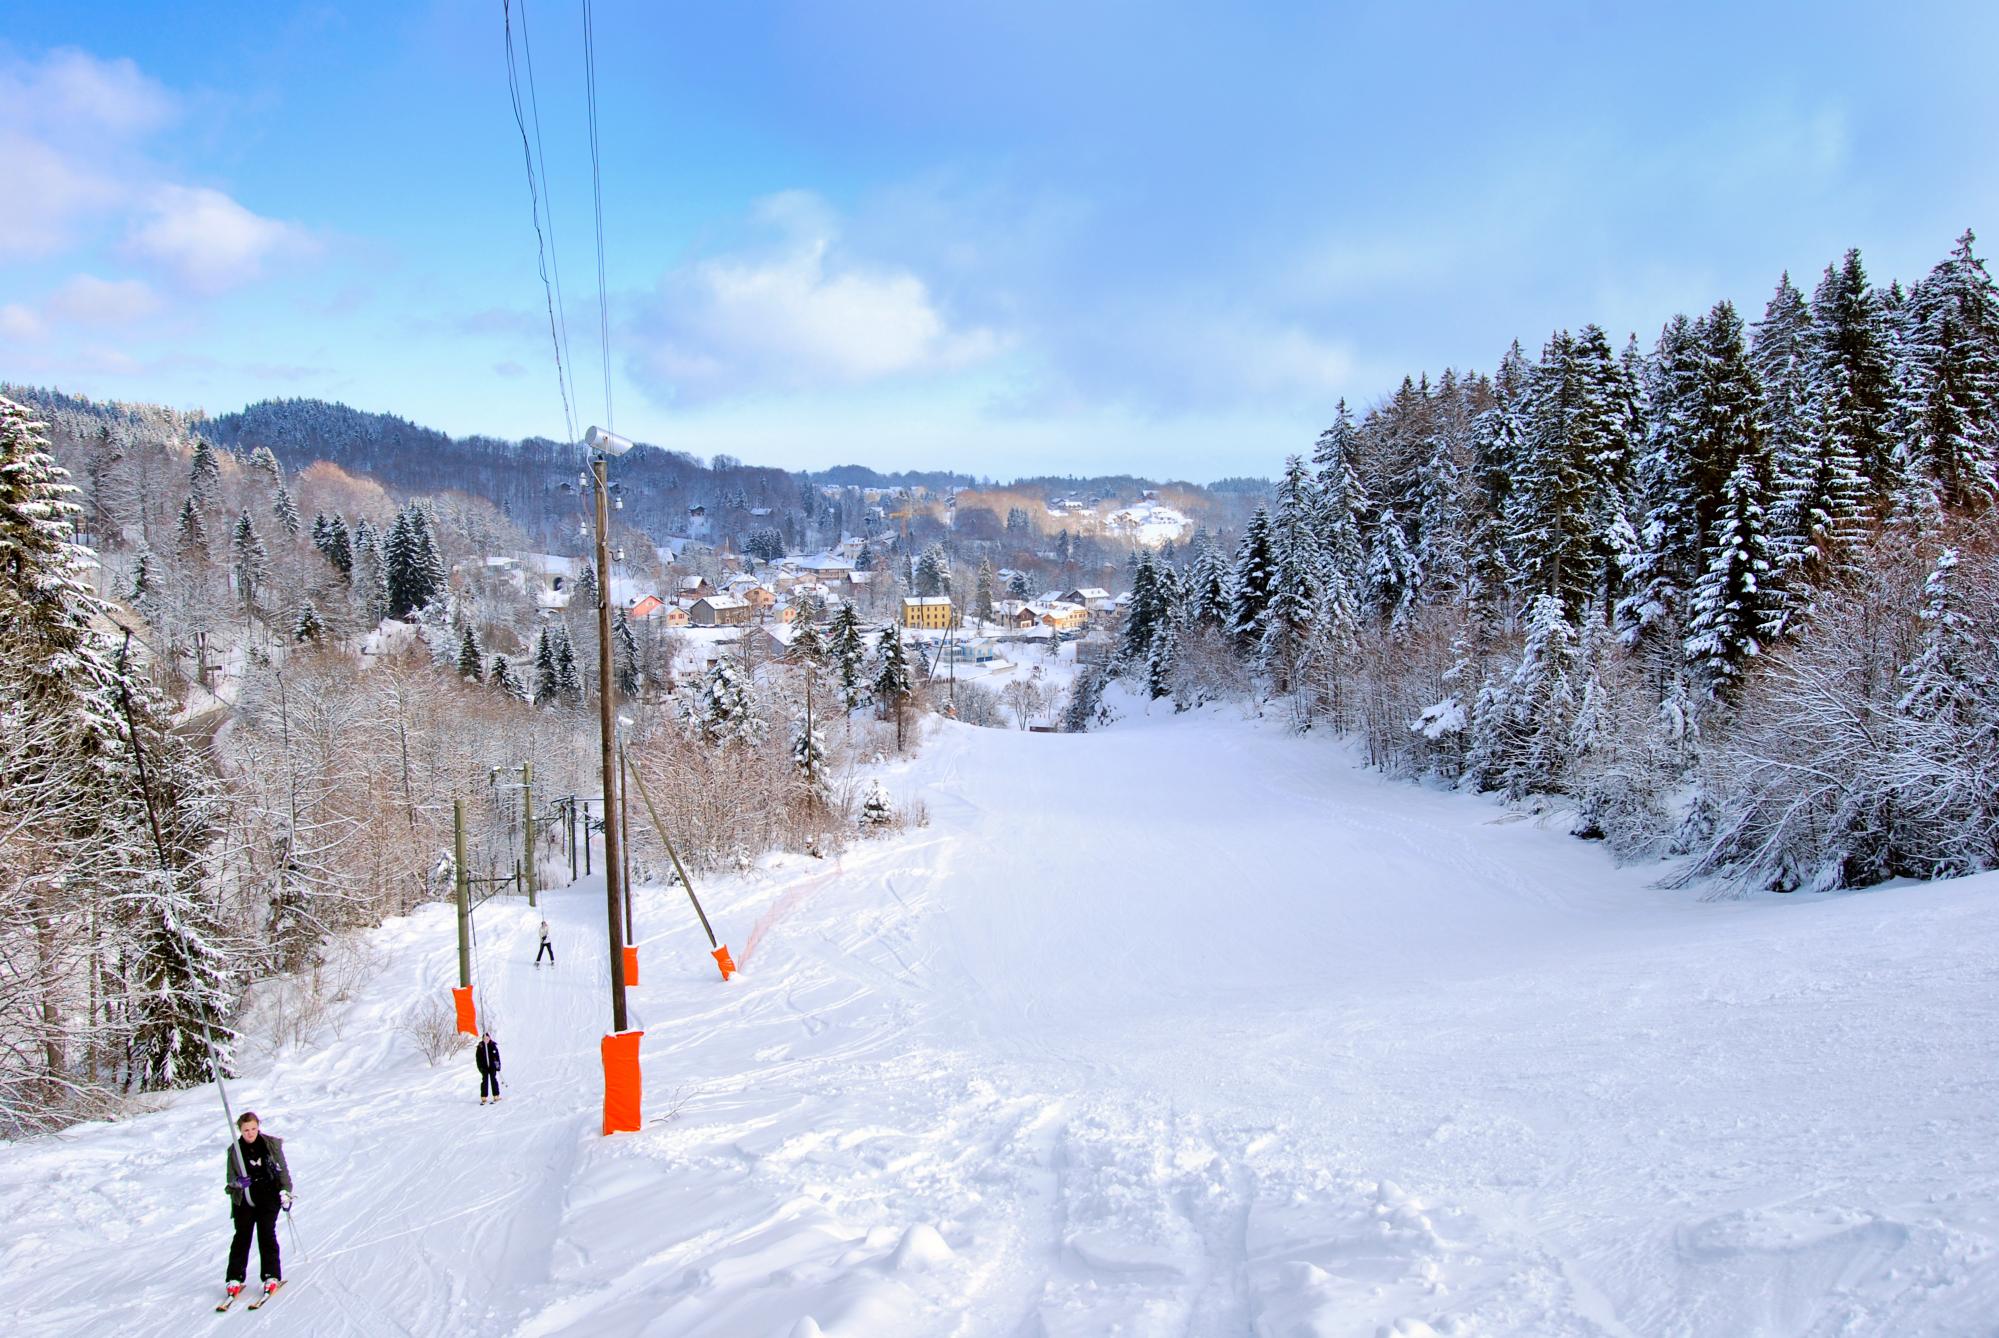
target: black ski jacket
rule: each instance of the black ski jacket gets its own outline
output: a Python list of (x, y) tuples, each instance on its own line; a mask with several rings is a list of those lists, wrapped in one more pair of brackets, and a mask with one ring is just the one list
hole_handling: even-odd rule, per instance
[[(237, 1138), (225, 1154), (225, 1185), (233, 1202), (242, 1203), (239, 1179), (246, 1170), (251, 1182), (251, 1199), (258, 1204), (274, 1199), (277, 1191), (290, 1192), (293, 1186), (280, 1139), (261, 1133), (258, 1142), (252, 1146)], [(239, 1170), (237, 1157), (240, 1151), (243, 1161), (243, 1170)]]
[(481, 1042), (475, 1049), (475, 1062), (480, 1073), (484, 1074), (501, 1072), (501, 1057), (496, 1043), (489, 1039)]

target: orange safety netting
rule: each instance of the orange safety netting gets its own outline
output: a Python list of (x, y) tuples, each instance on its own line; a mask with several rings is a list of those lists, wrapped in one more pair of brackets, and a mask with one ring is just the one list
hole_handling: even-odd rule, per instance
[(636, 1132), (642, 1127), (641, 1105), (642, 1084), (639, 1060), (639, 1043), (643, 1035), (642, 1031), (626, 1031), (605, 1036), (600, 1044), (604, 1071), (604, 1106), (603, 1131), (606, 1136), (621, 1131)]
[(478, 1036), (478, 1031), (472, 987), (455, 987), (451, 990), (456, 1014), (456, 1028), (458, 1032)]
[(717, 962), (724, 980), (727, 981), (738, 968), (734, 962), (726, 945), (722, 945), (716, 948), (711, 954)]
[(623, 951), (623, 984), (628, 987), (636, 986), (639, 982), (639, 972), (638, 955), (636, 946), (624, 946)]

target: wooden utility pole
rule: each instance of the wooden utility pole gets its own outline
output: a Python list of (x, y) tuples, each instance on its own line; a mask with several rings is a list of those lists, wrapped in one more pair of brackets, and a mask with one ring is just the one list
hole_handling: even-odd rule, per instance
[(472, 984), (471, 975), (469, 932), (470, 914), (463, 799), (454, 799), (454, 877), (456, 896), (460, 988), (468, 987)]
[[(631, 944), (635, 937), (633, 923), (631, 859), (631, 843), (627, 839), (621, 842), (623, 854), (622, 883), (624, 910), (624, 943)], [(620, 780), (618, 795), (618, 822), (621, 836), (629, 837), (627, 794), (630, 766), (621, 744), (619, 748)]]
[(607, 916), (614, 1034), (627, 1031), (623, 945), (623, 921), (620, 913), (622, 836), (613, 805), (618, 780), (614, 734), (614, 682), (612, 645), (610, 564), (608, 542), (608, 495), (606, 458), (600, 453), (593, 456), (592, 467), (595, 483), (595, 552), (597, 580), (599, 648), (599, 697), (606, 857)]
[(524, 873), (525, 887), (530, 908), (536, 907), (538, 877), (536, 863), (537, 859), (531, 763), (522, 763), (523, 786), (524, 858)]

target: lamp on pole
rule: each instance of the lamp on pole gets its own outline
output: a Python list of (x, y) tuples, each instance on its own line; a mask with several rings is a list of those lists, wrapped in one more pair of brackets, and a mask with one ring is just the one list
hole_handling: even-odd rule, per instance
[(604, 808), (605, 858), (613, 1033), (627, 1031), (623, 942), (621, 847), (623, 842), (616, 799), (619, 781), (614, 726), (614, 682), (612, 648), (610, 564), (608, 542), (608, 511), (607, 460), (630, 451), (632, 441), (592, 425), (585, 436), (585, 445), (590, 449), (595, 498), (595, 560), (598, 590), (599, 696)]

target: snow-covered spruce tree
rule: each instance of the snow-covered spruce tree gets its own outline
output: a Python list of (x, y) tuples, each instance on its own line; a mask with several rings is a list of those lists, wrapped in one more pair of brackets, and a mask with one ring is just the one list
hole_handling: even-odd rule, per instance
[(1027, 574), (1016, 569), (1009, 579), (1008, 586), (1010, 598), (1020, 601), (1028, 601), (1032, 595), (1032, 589)]
[(1713, 523), (1712, 537), (1705, 554), (1707, 566), (1692, 592), (1685, 653), (1697, 680), (1710, 697), (1732, 700), (1746, 660), (1757, 655), (1773, 633), (1780, 610), (1774, 594), (1775, 556), (1768, 532), (1765, 509), (1766, 488), (1758, 457), (1744, 456), (1725, 482), (1722, 506)]
[(920, 596), (950, 596), (952, 587), (951, 572), (949, 559), (941, 544), (932, 544), (924, 551), (915, 568), (914, 581), (916, 594)]
[(221, 471), (219, 457), (214, 447), (204, 439), (196, 438), (190, 460), (189, 488), (191, 500), (197, 509), (205, 511), (216, 503), (220, 487)]
[(1188, 577), (1186, 595), (1186, 616), (1191, 625), (1220, 631), (1228, 626), (1231, 610), (1230, 572), (1227, 560), (1219, 545), (1207, 537), (1206, 530), (1198, 531)]
[(1525, 591), (1558, 595), (1572, 623), (1585, 603), (1616, 599), (1624, 577), (1623, 535), (1630, 529), (1623, 515), (1624, 481), (1629, 471), (1628, 413), (1622, 371), (1599, 327), (1588, 325), (1579, 336), (1558, 331), (1529, 375), (1525, 438), (1507, 497), (1509, 544), (1520, 566)]
[(352, 540), (343, 518), (336, 514), (330, 517), (320, 516), (315, 523), (314, 544), (333, 568), (345, 579), (351, 579), (354, 563)]
[(365, 626), (372, 628), (389, 616), (390, 591), (386, 559), (383, 552), (383, 542), (364, 518), (357, 524), (354, 534), (354, 560), (351, 588), (355, 612)]
[(557, 667), (556, 648), (549, 624), (543, 624), (538, 631), (534, 644), (530, 701), (537, 706), (553, 705), (558, 701), (561, 691)]
[(879, 778), (872, 778), (859, 812), (859, 823), (863, 828), (878, 829), (886, 828), (893, 823), (894, 814), (888, 793)]
[(614, 681), (619, 693), (628, 698), (636, 696), (641, 686), (640, 655), (638, 642), (623, 607), (616, 607), (613, 614), (612, 639)]
[(740, 662), (725, 654), (719, 658), (704, 679), (698, 702), (697, 727), (706, 741), (719, 747), (739, 746), (750, 747), (761, 742), (768, 731), (761, 702), (752, 683)]
[(526, 696), (507, 656), (497, 655), (493, 658), (488, 678), (490, 685), (503, 696), (510, 699), (520, 699)]
[(287, 488), (280, 482), (277, 487), (273, 502), (274, 513), (280, 525), (288, 537), (296, 538), (301, 530), (301, 518), (295, 502)]
[(1575, 629), (1568, 619), (1558, 595), (1537, 595), (1529, 607), (1526, 638), (1519, 660), (1510, 677), (1490, 682), (1482, 689), (1475, 712), (1468, 773), (1479, 790), (1500, 790), (1516, 801), (1531, 794), (1560, 793), (1572, 730)]
[(586, 560), (579, 563), (577, 572), (573, 582), (573, 590), (570, 606), (593, 614), (599, 602), (599, 589), (595, 567), (591, 561)]
[(1086, 732), (1097, 719), (1100, 711), (1106, 676), (1100, 666), (1089, 666), (1077, 674), (1061, 709), (1060, 726), (1063, 732), (1078, 733)]
[(1838, 267), (1828, 265), (1812, 301), (1814, 371), (1812, 386), (1819, 402), (1820, 430), (1834, 439), (1828, 450), (1854, 462), (1871, 498), (1884, 502), (1894, 484), (1893, 443), (1890, 424), (1894, 396), (1889, 352), (1890, 334), (1880, 295), (1870, 285), (1858, 250), (1849, 250)]
[(256, 531), (248, 510), (241, 513), (234, 527), (231, 546), (233, 571), (239, 597), (248, 609), (256, 606), (258, 592), (268, 568), (268, 551)]
[(981, 627), (993, 620), (995, 574), (991, 561), (989, 557), (982, 558), (975, 576), (971, 615)]
[(865, 674), (866, 648), (857, 610), (850, 600), (843, 605), (833, 620), (829, 649), (835, 675), (846, 710), (851, 713), (865, 701), (867, 689)]
[(456, 663), (457, 671), (462, 680), (475, 683), (484, 681), (484, 657), (473, 625), (468, 619), (462, 628)]
[(1417, 602), (1421, 596), (1422, 570), (1393, 505), (1384, 508), (1374, 527), (1370, 538), (1365, 579), (1366, 603), (1378, 620), (1396, 630), (1404, 629), (1412, 619)]
[(1310, 704), (1300, 692), (1320, 590), (1319, 583), (1323, 561), (1316, 529), (1319, 509), (1315, 489), (1300, 457), (1291, 457), (1277, 489), (1277, 508), (1270, 525), (1271, 578), (1269, 604), (1265, 609), (1256, 654), (1257, 669), (1268, 677), (1273, 695), (1286, 696), (1297, 694), (1298, 723), (1308, 722)]
[(1270, 518), (1266, 508), (1259, 507), (1251, 516), (1238, 547), (1231, 584), (1233, 598), (1229, 628), (1238, 645), (1251, 654), (1260, 643), (1265, 627), (1265, 616), (1272, 597), (1274, 566), (1270, 535)]
[(328, 629), (321, 614), (312, 600), (308, 597), (300, 601), (298, 612), (292, 626), (291, 634), (293, 643), (298, 645), (317, 644), (327, 637)]
[(823, 796), (828, 787), (828, 762), (823, 734), (816, 722), (809, 723), (802, 713), (795, 722), (790, 753), (793, 766), (802, 785), (814, 796)]
[(1161, 621), (1148, 649), (1145, 665), (1145, 674), (1148, 696), (1154, 700), (1172, 695), (1177, 663), (1179, 642), (1176, 621), (1169, 617)]
[(127, 602), (142, 610), (155, 593), (160, 579), (157, 560), (150, 551), (141, 550), (135, 558), (126, 596)]
[(1905, 374), (1901, 388), (1911, 432), (1907, 443), (1915, 464), (1933, 481), (1944, 504), (1960, 508), (1988, 503), (1999, 490), (1999, 296), (1982, 260), (1972, 252), (1973, 234), (1967, 230), (1959, 239), (1951, 255), (1914, 288), (1902, 317)]
[(883, 631), (877, 643), (876, 666), (871, 685), (873, 699), (893, 713), (896, 722), (898, 752), (905, 747), (905, 719), (907, 703), (914, 687), (900, 633), (900, 628), (891, 623)]
[(1169, 609), (1158, 571), (1150, 551), (1144, 551), (1137, 556), (1137, 566), (1131, 577), (1131, 597), (1124, 611), (1114, 663), (1118, 671), (1143, 671), (1148, 664), (1153, 641), (1168, 619)]
[(383, 567), (387, 590), (386, 601), (388, 618), (409, 620), (444, 593), (445, 586), (443, 562), (437, 549), (428, 514), (422, 506), (413, 503), (400, 510), (383, 547)]
[(1664, 325), (1646, 369), (1647, 429), (1634, 471), (1634, 492), (1640, 516), (1640, 549), (1631, 574), (1630, 588), (1616, 607), (1616, 619), (1626, 645), (1654, 647), (1677, 642), (1687, 594), (1702, 569), (1701, 552), (1707, 537), (1699, 513), (1692, 463), (1699, 426), (1702, 371), (1702, 331), (1682, 313)]
[(194, 499), (191, 495), (183, 504), (176, 526), (176, 551), (183, 559), (191, 561), (206, 561), (210, 553), (206, 526)]
[(582, 704), (588, 697), (584, 679), (579, 671), (576, 653), (566, 624), (558, 621), (553, 624), (550, 631), (550, 641), (553, 654), (556, 691), (560, 701), (570, 704)]

